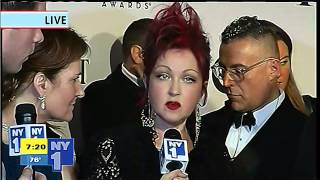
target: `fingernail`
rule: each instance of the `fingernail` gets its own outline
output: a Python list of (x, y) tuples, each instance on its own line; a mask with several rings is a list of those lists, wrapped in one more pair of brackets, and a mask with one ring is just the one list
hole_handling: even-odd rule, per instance
[(28, 165), (24, 167), (24, 169), (28, 168), (32, 169), (32, 165)]

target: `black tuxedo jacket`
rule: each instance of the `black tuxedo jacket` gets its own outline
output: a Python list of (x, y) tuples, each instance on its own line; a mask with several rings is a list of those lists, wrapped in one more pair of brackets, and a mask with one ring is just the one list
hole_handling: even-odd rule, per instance
[(84, 148), (84, 152), (78, 160), (80, 164), (80, 177), (81, 175), (81, 171), (86, 171), (87, 165), (91, 158), (87, 156), (90, 151), (94, 150), (96, 142), (97, 142), (100, 136), (103, 136), (105, 130), (127, 123), (141, 123), (136, 121), (140, 111), (138, 103), (143, 96), (144, 89), (137, 86), (122, 73), (121, 63), (114, 72), (109, 75), (106, 79), (93, 82), (85, 89), (85, 96), (81, 100), (81, 123)]
[(81, 99), (81, 109), (83, 128), (84, 137), (87, 138), (86, 140), (102, 130), (114, 127), (114, 126), (118, 125), (135, 120), (139, 112), (138, 101), (142, 96), (144, 91), (143, 88), (138, 87), (123, 74), (121, 68), (121, 63), (114, 72), (109, 75), (106, 79), (93, 82), (85, 90), (85, 97)]
[(268, 179), (272, 180), (283, 179), (291, 179), (293, 167), (298, 155), (299, 144), (299, 140), (306, 121), (306, 116), (294, 108), (287, 96), (282, 103), (274, 113), (236, 158), (232, 161), (225, 145), (226, 138), (236, 112), (232, 110), (228, 104), (219, 110), (208, 114), (203, 117), (203, 124), (198, 145), (190, 157), (189, 171), (190, 179), (211, 179), (215, 178), (220, 180), (224, 179), (239, 180), (261, 180)]

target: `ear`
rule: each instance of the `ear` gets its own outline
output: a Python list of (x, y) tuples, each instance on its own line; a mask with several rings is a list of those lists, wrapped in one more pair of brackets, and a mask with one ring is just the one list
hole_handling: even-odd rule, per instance
[(277, 80), (280, 76), (280, 61), (278, 60), (272, 60), (270, 61), (269, 62), (269, 78), (271, 81), (275, 81), (273, 80), (277, 81)]
[(35, 88), (39, 95), (39, 96), (43, 96), (45, 95), (48, 88), (48, 80), (46, 76), (41, 72), (38, 72), (35, 76), (33, 82), (33, 84)]
[(137, 45), (133, 45), (130, 50), (131, 56), (132, 59), (135, 64), (139, 64), (143, 63), (143, 51), (141, 47)]

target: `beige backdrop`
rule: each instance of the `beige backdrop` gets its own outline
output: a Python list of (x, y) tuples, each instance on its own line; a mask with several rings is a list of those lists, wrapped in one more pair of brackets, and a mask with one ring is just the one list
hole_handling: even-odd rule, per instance
[[(310, 6), (302, 6), (297, 2), (270, 3), (262, 2), (205, 2), (199, 3), (191, 2), (190, 5), (197, 11), (201, 18), (204, 29), (210, 36), (211, 45), (212, 50), (211, 54), (214, 61), (218, 56), (218, 49), (220, 41), (219, 36), (225, 27), (234, 19), (244, 15), (256, 15), (260, 19), (264, 19), (269, 20), (279, 25), (290, 35), (293, 40), (293, 61), (292, 66), (295, 78), (302, 94), (309, 94), (316, 97), (316, 32), (316, 2), (310, 2)], [(85, 69), (86, 73), (84, 78), (86, 82), (85, 87), (90, 83), (99, 79), (103, 79), (110, 73), (114, 66), (122, 61), (119, 49), (122, 40), (122, 36), (127, 26), (134, 20), (145, 17), (153, 17), (160, 5), (169, 3), (151, 2), (123, 2), (119, 1), (113, 7), (110, 2), (100, 2), (96, 3), (82, 2), (51, 2), (47, 3), (47, 10), (64, 10), (69, 11), (69, 19), (72, 27), (79, 33), (86, 37), (91, 47), (90, 64), (86, 64)], [(210, 78), (208, 89), (209, 95), (208, 103), (201, 111), (202, 114), (215, 110), (222, 106), (226, 96), (215, 89)]]

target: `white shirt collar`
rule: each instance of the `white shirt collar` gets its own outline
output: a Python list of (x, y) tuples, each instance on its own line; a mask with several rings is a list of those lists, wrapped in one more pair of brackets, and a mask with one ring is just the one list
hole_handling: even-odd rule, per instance
[(135, 75), (130, 72), (125, 68), (124, 63), (122, 63), (122, 73), (131, 81), (137, 86), (139, 87), (138, 80), (138, 79)]
[(280, 95), (275, 99), (271, 102), (266, 105), (262, 108), (253, 112), (253, 114), (256, 120), (256, 125), (253, 127), (260, 129), (260, 127), (264, 125), (265, 123), (269, 118), (276, 110), (281, 104), (283, 101), (285, 97), (285, 94), (283, 90), (281, 89), (279, 89), (280, 93)]
[(233, 158), (237, 156), (245, 147), (269, 119), (276, 110), (281, 104), (283, 101), (285, 97), (285, 95), (284, 91), (280, 89), (280, 95), (275, 99), (271, 102), (266, 105), (262, 108), (253, 112), (253, 114), (256, 120), (256, 123), (250, 130), (248, 126), (241, 126), (237, 129), (236, 130), (234, 123), (230, 128), (228, 134), (226, 138), (225, 144), (228, 150), (230, 157)]

